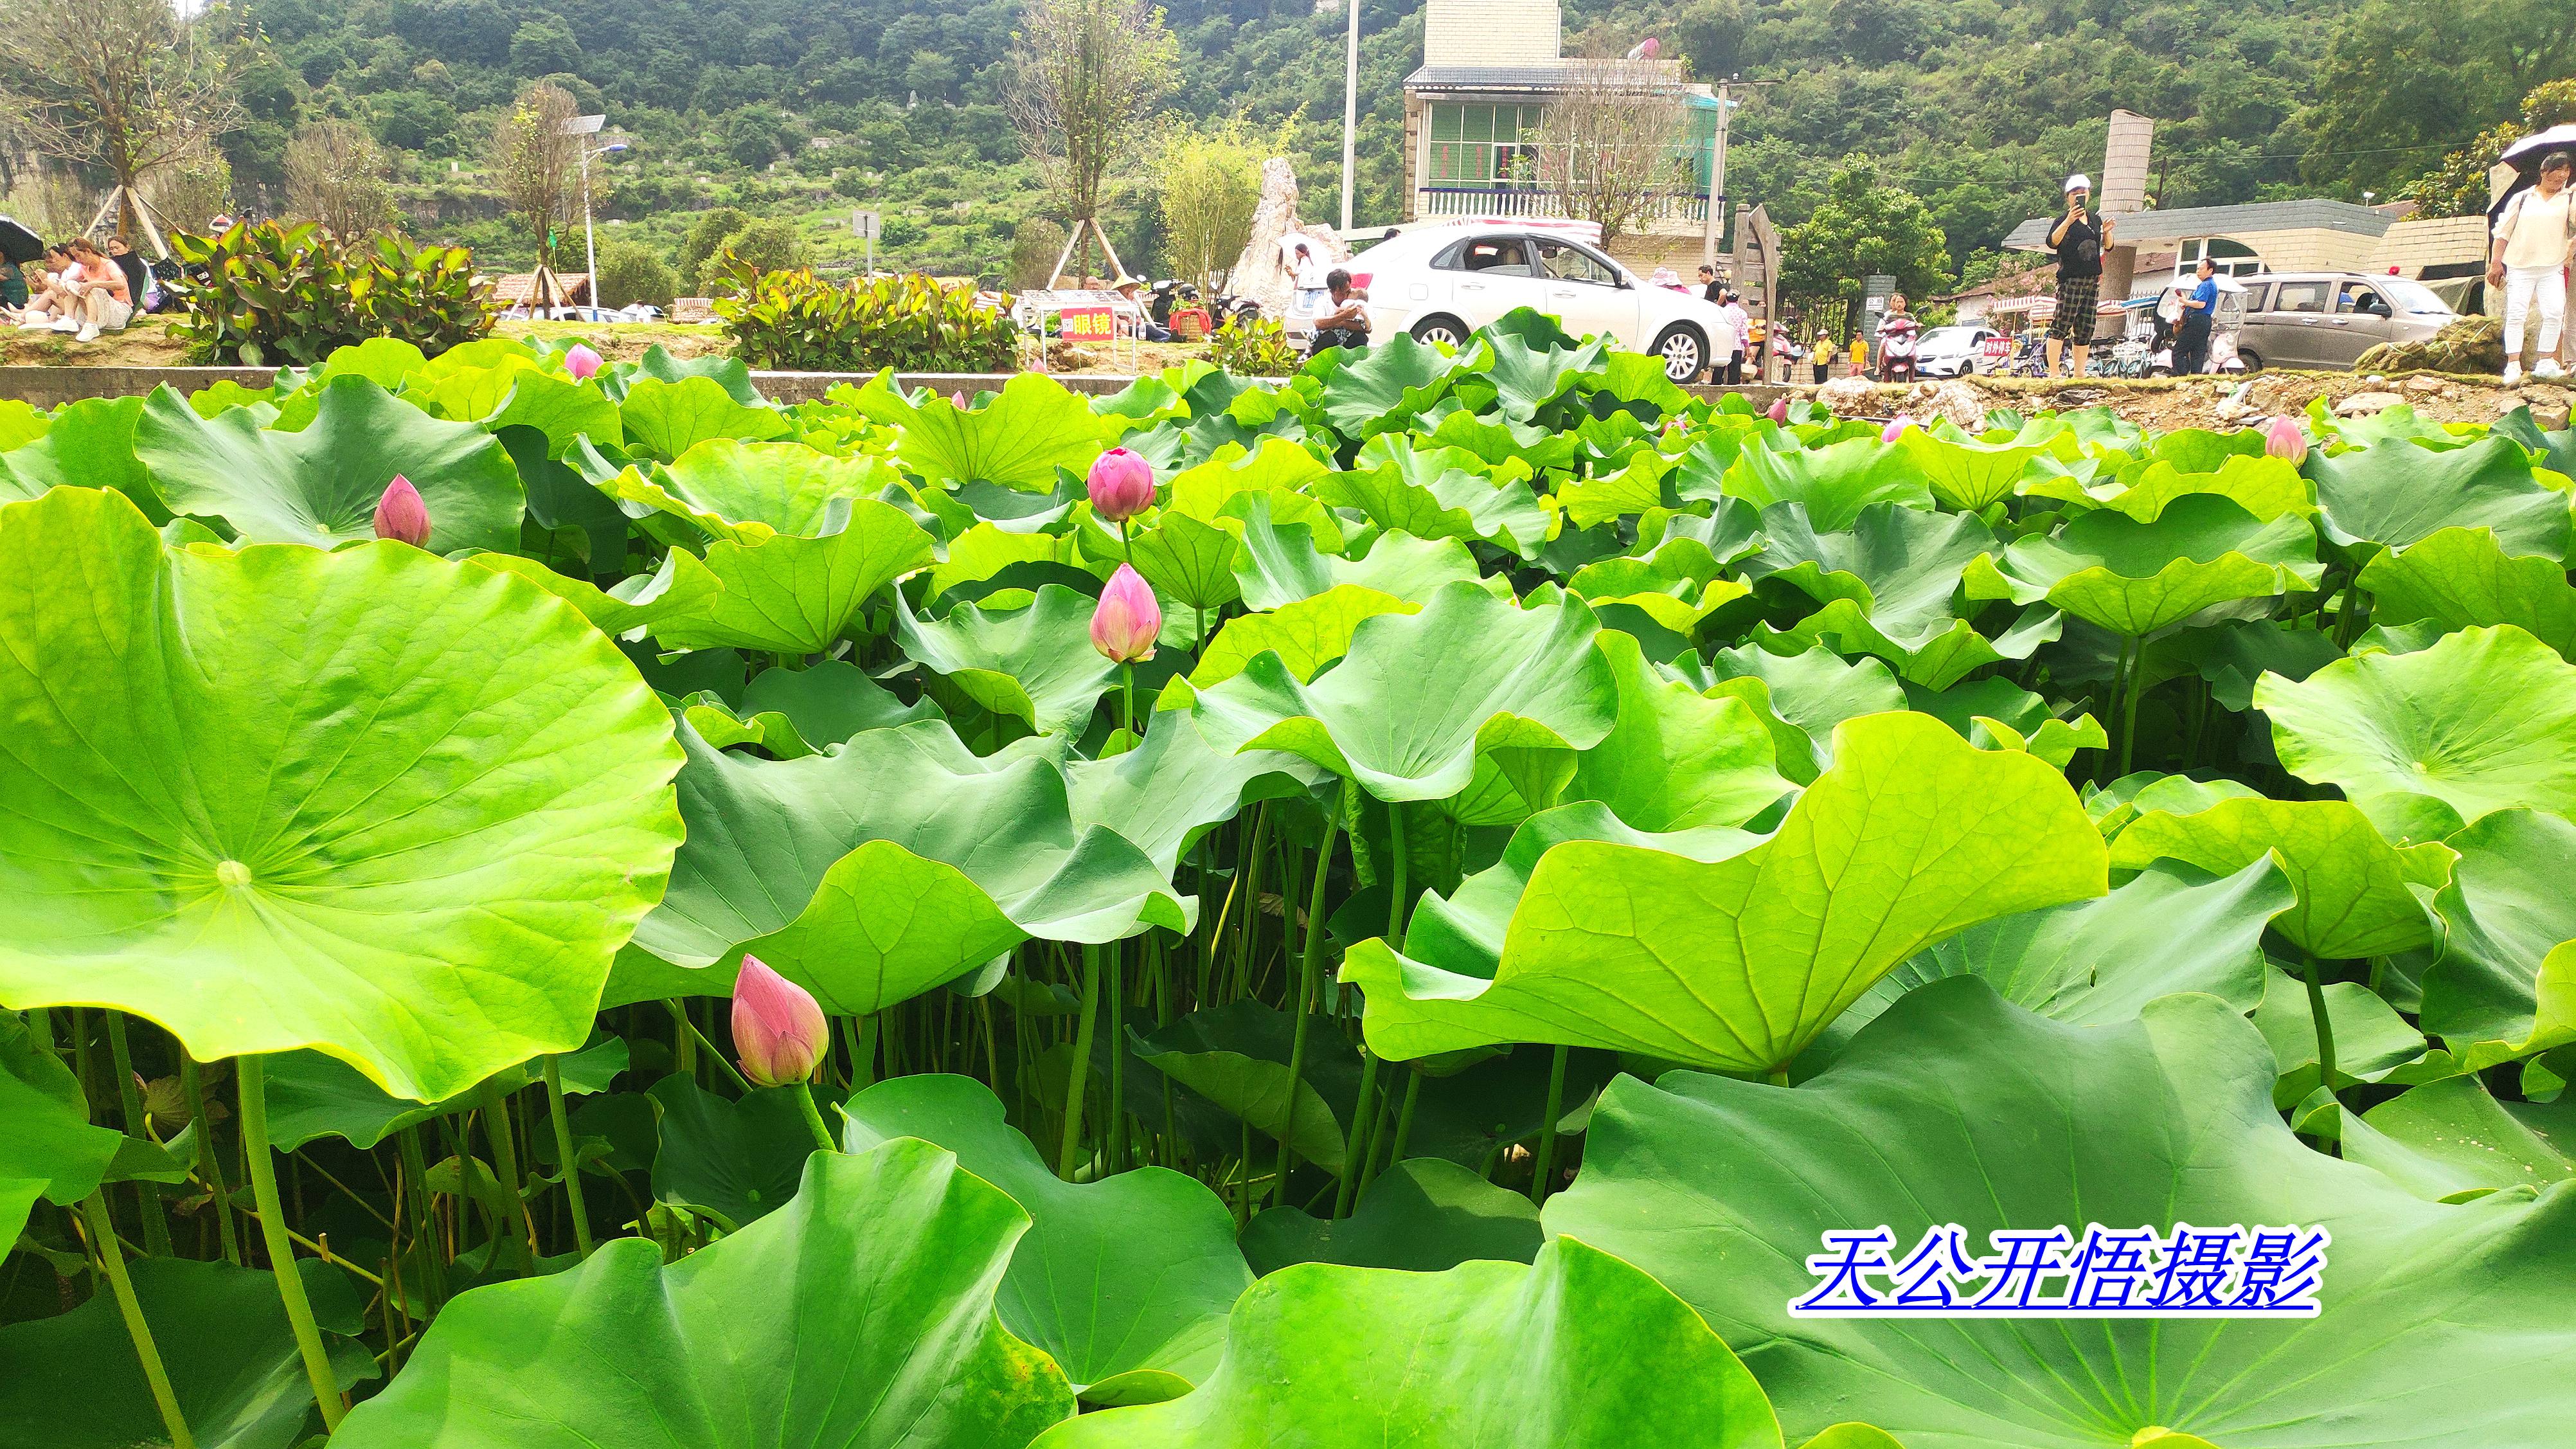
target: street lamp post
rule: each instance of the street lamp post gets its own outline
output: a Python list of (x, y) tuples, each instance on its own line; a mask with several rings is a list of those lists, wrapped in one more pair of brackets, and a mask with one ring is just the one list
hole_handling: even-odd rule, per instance
[(625, 153), (630, 148), (628, 142), (616, 141), (597, 148), (584, 146), (581, 155), (580, 171), (584, 208), (586, 267), (594, 313), (601, 307), (591, 196), (586, 164), (591, 157)]

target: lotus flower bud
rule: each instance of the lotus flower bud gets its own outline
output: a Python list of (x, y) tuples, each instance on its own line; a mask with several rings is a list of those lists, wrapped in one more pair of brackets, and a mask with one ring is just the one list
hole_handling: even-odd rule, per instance
[(1884, 427), (1881, 434), (1883, 443), (1894, 443), (1909, 428), (1915, 426), (1913, 420), (1906, 416), (1900, 414), (1888, 422)]
[(757, 1086), (770, 1087), (800, 1083), (812, 1075), (828, 1044), (828, 1023), (814, 996), (746, 953), (734, 988), (731, 1029), (743, 1076)]
[(948, 399), (953, 407), (960, 411), (966, 411), (969, 407), (969, 403), (961, 389), (953, 390)]
[(1788, 402), (1785, 397), (1774, 398), (1767, 411), (1768, 418), (1776, 424), (1787, 424), (1789, 409)]
[(565, 355), (566, 370), (575, 381), (586, 381), (595, 375), (601, 367), (602, 359), (596, 351), (584, 344), (576, 343)]
[(397, 540), (417, 547), (424, 546), (431, 533), (431, 524), (424, 501), (414, 486), (402, 475), (397, 474), (383, 492), (373, 516), (373, 529), (378, 538)]
[(1122, 522), (1141, 513), (1155, 501), (1155, 486), (1151, 464), (1139, 454), (1119, 446), (1102, 453), (1090, 468), (1087, 481), (1089, 499), (1097, 515), (1111, 522)]
[(2297, 418), (2284, 415), (2273, 418), (2265, 433), (2265, 450), (2268, 455), (2288, 461), (2295, 467), (2302, 463), (2310, 447), (2301, 424)]
[(1164, 620), (1153, 590), (1131, 566), (1122, 563), (1105, 588), (1090, 625), (1090, 634), (1096, 649), (1107, 658), (1124, 664), (1151, 659)]

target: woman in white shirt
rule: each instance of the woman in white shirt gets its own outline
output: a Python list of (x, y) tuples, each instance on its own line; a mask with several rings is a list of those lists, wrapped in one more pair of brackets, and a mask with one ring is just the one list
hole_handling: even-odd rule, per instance
[(2510, 198), (2496, 223), (2487, 283), (2505, 288), (2503, 323), (2503, 382), (2509, 386), (2520, 380), (2522, 347), (2528, 316), (2536, 302), (2540, 322), (2534, 378), (2557, 378), (2564, 374), (2556, 358), (2566, 311), (2566, 266), (2576, 254), (2576, 214), (2572, 214), (2569, 181), (2576, 159), (2565, 152), (2552, 152), (2542, 160), (2536, 185)]

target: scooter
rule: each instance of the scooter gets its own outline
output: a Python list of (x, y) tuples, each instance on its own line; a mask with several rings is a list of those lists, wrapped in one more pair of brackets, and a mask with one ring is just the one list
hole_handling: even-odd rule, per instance
[(1918, 326), (1908, 315), (1899, 315), (1888, 320), (1881, 328), (1882, 372), (1884, 381), (1910, 383), (1916, 380), (1919, 343)]

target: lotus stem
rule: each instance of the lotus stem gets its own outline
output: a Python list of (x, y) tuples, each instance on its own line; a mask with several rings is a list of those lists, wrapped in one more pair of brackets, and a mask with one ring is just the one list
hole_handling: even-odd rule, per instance
[(1387, 805), (1391, 843), (1390, 851), (1391, 861), (1389, 877), (1391, 886), (1388, 913), (1387, 939), (1391, 948), (1400, 949), (1403, 943), (1406, 909), (1408, 855), (1402, 802), (1389, 801)]
[(845, 1046), (850, 1058), (850, 1080), (853, 1093), (874, 1085), (877, 1079), (876, 1064), (878, 1041), (878, 1019), (876, 1014), (870, 1013), (851, 1018), (843, 1018), (842, 1025)]
[(1324, 897), (1337, 833), (1337, 817), (1327, 814), (1325, 834), (1315, 858), (1301, 947), (1298, 991), (1295, 999), (1288, 1101), (1284, 1112), (1273, 1197), (1274, 1206), (1284, 1205), (1287, 1180), (1293, 1165), (1295, 1133), (1299, 1104), (1298, 1087), (1301, 1083), (1313, 1004), (1319, 990)]
[(2123, 717), (2118, 775), (2125, 776), (2132, 768), (2139, 705), (2144, 691), (2144, 638), (2124, 640), (2123, 658), (2125, 662)]
[(1072, 1181), (1078, 1158), (1091, 1055), (1095, 1041), (1101, 971), (1098, 946), (1083, 946), (1083, 975), (1080, 1016), (1078, 1020), (1074, 1056), (1070, 1067), (1059, 1159), (1059, 1177)]
[(556, 1056), (548, 1055), (543, 1062), (543, 1078), (577, 1250), (585, 1261), (595, 1249), (587, 1216), (585, 1199)]
[(840, 1148), (813, 1099), (810, 1084), (796, 1083), (794, 1089), (794, 1097), (819, 1150), (826, 1152), (838, 1152)]
[[(1424, 1074), (1418, 1070), (1408, 1070), (1408, 1079), (1392, 1140), (1381, 1166), (1371, 1171), (1371, 1181), (1379, 1172), (1390, 1170), (1403, 1160), (1416, 1105)], [(1363, 1190), (1369, 1184), (1363, 1182)]]
[(1562, 1111), (1564, 1082), (1570, 1049), (1560, 1044), (1553, 1049), (1544, 1113), (1534, 1164), (1534, 1175), (1530, 1193), (1533, 1203), (1543, 1203), (1548, 1195), (1554, 1170), (1559, 1121)]
[(445, 1298), (445, 1270), (447, 1261), (426, 1183), (426, 1165), (416, 1125), (402, 1128), (397, 1137), (398, 1163), (405, 1191), (413, 1198), (412, 1214), (415, 1235), (425, 1235), (428, 1251), (422, 1255), (423, 1279), (420, 1285), (429, 1313), (434, 1314)]
[[(124, 1015), (111, 1009), (104, 1014), (118, 1088), (123, 1129), (126, 1136), (152, 1141), (146, 1130), (146, 1116), (134, 1071)], [(158, 1185), (139, 1180), (135, 1182), (144, 1248), (149, 1256), (164, 1257), (173, 1253)]]
[(265, 1108), (264, 1069), (258, 1057), (246, 1055), (235, 1059), (244, 1151), (265, 1248), (326, 1432), (335, 1432), (346, 1412), (296, 1262), (276, 1181)]
[(157, 1408), (171, 1438), (173, 1449), (194, 1449), (195, 1442), (168, 1379), (164, 1364), (133, 1288), (102, 1189), (85, 1198), (79, 1207), (99, 1264), (108, 1281)]
[(1123, 684), (1123, 726), (1132, 735), (1136, 734), (1135, 685), (1135, 672), (1133, 662), (1122, 664)]
[(1104, 946), (1108, 976), (1107, 987), (1110, 1035), (1109, 1072), (1110, 1076), (1107, 1157), (1109, 1171), (1120, 1171), (1126, 1164), (1127, 1134), (1124, 1101), (1124, 1064), (1125, 1056), (1123, 951), (1119, 943), (1113, 942)]
[(675, 997), (666, 1000), (665, 1004), (674, 1018), (673, 1060), (675, 1072), (695, 1080), (697, 1076), (696, 1069), (694, 1035), (683, 998)]
[(198, 1162), (211, 1188), (213, 1209), (225, 1262), (237, 1266), (243, 1262), (227, 1186), (213, 1134), (213, 1125), (198, 1064), (182, 1049), (180, 1056), (181, 1087), (195, 1126)]
[(2323, 993), (2319, 967), (2314, 955), (2302, 950), (2301, 954), (2308, 997), (2319, 1053), (2321, 1084), (2331, 1093), (2333, 1089), (2332, 1078), (2336, 1070), (2336, 1055), (2330, 1018)]
[(1375, 1117), (1373, 1102), (1381, 1059), (1362, 1045), (1363, 1072), (1333, 1216), (1338, 1219), (1349, 1215), (1368, 1156), (1370, 1131)]
[(507, 1094), (489, 1077), (477, 1088), (487, 1139), (493, 1155), (493, 1171), (500, 1184), (508, 1210), (499, 1240), (513, 1245), (509, 1255), (523, 1272), (533, 1269), (533, 1222), (526, 1207), (518, 1166), (515, 1142), (509, 1119)]

